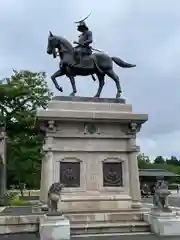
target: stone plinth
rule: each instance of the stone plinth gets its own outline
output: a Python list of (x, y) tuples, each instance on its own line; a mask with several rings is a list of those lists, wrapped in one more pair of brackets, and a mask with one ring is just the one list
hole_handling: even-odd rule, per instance
[(88, 211), (95, 212), (106, 212), (116, 210), (136, 208), (140, 208), (140, 193), (138, 167), (136, 156), (139, 150), (135, 140), (136, 133), (139, 132), (141, 126), (148, 118), (146, 114), (139, 114), (133, 113), (131, 104), (125, 104), (124, 99), (100, 99), (73, 97), (56, 97), (54, 100), (50, 101), (47, 110), (37, 110), (37, 124), (45, 134), (45, 139), (44, 148), (45, 156), (42, 162), (41, 187), (41, 193), (40, 195), (41, 201), (46, 202), (49, 186), (54, 182), (61, 181), (65, 186), (62, 196), (62, 200), (59, 206), (64, 213)]
[(40, 224), (39, 228), (40, 232), (40, 239), (43, 240), (69, 240), (70, 238), (70, 223), (68, 219), (63, 216), (50, 216), (44, 215), (44, 217), (41, 217), (40, 220)]
[(148, 223), (150, 224), (151, 230), (154, 233), (160, 236), (180, 236), (180, 217), (175, 214), (177, 213), (173, 212), (160, 212), (152, 211), (149, 213), (144, 214), (144, 220)]

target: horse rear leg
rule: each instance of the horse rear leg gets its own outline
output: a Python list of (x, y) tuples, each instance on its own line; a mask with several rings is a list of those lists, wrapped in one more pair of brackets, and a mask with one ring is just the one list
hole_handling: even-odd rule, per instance
[(62, 87), (60, 87), (56, 79), (56, 78), (61, 76), (65, 74), (63, 72), (61, 69), (56, 72), (51, 76), (51, 80), (52, 80), (55, 86), (58, 91), (63, 92), (63, 91)]
[(104, 79), (105, 75), (103, 74), (104, 75), (100, 74), (102, 75), (98, 74), (97, 75), (99, 82), (99, 86), (96, 94), (97, 95), (93, 96), (99, 98), (101, 94), (104, 84), (105, 84)]
[(73, 92), (68, 96), (75, 96), (75, 95), (77, 92), (75, 80), (76, 79), (72, 76), (68, 76), (70, 80), (72, 86)]
[(120, 83), (119, 78), (113, 70), (114, 69), (109, 69), (111, 70), (106, 70), (105, 73), (111, 78), (115, 81), (117, 90), (116, 97), (116, 98), (120, 98), (122, 91)]

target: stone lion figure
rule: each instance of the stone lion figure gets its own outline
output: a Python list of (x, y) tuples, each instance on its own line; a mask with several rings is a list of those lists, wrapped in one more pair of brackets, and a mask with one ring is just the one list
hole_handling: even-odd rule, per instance
[(56, 182), (52, 184), (49, 189), (48, 194), (48, 211), (52, 213), (53, 212), (57, 212), (58, 210), (58, 203), (60, 199), (61, 193), (64, 186), (62, 186), (64, 185), (58, 182)]
[(159, 181), (156, 185), (155, 193), (153, 201), (154, 203), (154, 208), (155, 208), (162, 211), (170, 211), (172, 210), (168, 207), (167, 200), (168, 196), (172, 193), (168, 190), (168, 185), (163, 181)]

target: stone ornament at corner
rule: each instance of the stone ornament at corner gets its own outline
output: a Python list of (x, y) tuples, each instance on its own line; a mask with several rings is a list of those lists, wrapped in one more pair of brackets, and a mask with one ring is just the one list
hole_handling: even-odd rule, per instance
[(127, 133), (129, 135), (133, 135), (135, 137), (138, 132), (140, 132), (141, 126), (143, 124), (140, 123), (132, 122), (128, 124), (128, 128)]
[(95, 123), (87, 123), (86, 125), (85, 123), (84, 130), (84, 134), (90, 134), (91, 135), (96, 134), (100, 134), (99, 130)]
[(56, 124), (54, 120), (49, 120), (48, 123), (48, 131), (52, 132), (56, 132)]

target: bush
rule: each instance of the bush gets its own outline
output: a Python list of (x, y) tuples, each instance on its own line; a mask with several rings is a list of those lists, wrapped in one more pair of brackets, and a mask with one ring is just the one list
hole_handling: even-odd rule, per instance
[(17, 198), (18, 194), (19, 193), (15, 192), (7, 191), (4, 195), (0, 200), (1, 200), (1, 205), (6, 206), (12, 205), (10, 204), (12, 200)]

